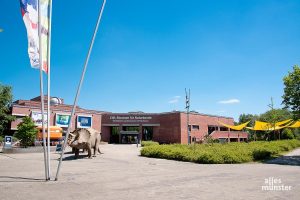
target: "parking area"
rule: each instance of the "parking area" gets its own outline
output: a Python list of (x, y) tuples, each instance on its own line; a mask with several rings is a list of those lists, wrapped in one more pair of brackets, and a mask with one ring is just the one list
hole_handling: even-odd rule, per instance
[[(19, 199), (50, 199), (54, 198), (65, 199), (134, 199), (193, 199), (299, 199), (300, 193), (300, 168), (297, 164), (282, 163), (272, 162), (268, 164), (257, 163), (222, 165), (207, 165), (139, 157), (140, 148), (133, 145), (115, 145), (107, 144), (101, 146), (102, 154), (93, 159), (83, 158), (75, 160), (72, 154), (67, 153), (63, 162), (59, 180), (44, 182), (44, 176), (43, 153), (6, 154), (0, 153), (0, 187), (2, 200)], [(52, 177), (55, 176), (59, 155), (52, 151), (51, 156), (51, 165)], [(293, 161), (299, 159), (300, 152), (298, 148), (293, 155)]]

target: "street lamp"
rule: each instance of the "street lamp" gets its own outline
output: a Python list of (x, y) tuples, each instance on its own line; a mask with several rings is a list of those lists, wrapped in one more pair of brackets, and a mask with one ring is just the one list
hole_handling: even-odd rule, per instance
[(187, 126), (188, 140), (188, 144), (191, 144), (191, 140), (189, 126), (189, 114), (190, 110), (189, 112), (190, 106), (190, 88), (187, 93), (187, 89), (185, 87), (186, 99), (186, 105), (187, 121)]

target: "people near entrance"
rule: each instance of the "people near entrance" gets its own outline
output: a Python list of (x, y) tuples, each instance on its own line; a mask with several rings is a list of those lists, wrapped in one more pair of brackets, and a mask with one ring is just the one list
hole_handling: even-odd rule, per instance
[(139, 142), (139, 139), (137, 135), (122, 135), (121, 139), (121, 143), (124, 144), (135, 144)]

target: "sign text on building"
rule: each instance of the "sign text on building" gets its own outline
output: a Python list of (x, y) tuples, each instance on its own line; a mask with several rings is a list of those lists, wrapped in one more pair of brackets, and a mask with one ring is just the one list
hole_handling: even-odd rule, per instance
[(149, 120), (152, 120), (152, 116), (120, 116), (116, 115), (118, 116), (110, 116), (110, 118), (108, 118), (114, 122), (149, 122)]

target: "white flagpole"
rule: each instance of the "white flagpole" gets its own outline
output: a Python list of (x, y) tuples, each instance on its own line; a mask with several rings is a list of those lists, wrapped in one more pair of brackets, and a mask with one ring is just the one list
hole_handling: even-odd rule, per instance
[(39, 56), (40, 74), (40, 88), (41, 104), (42, 122), (42, 131), (43, 137), (44, 155), (45, 173), (45, 177), (47, 181), (49, 178), (48, 170), (48, 166), (47, 157), (48, 157), (46, 149), (46, 142), (45, 133), (44, 114), (44, 101), (43, 82), (43, 75), (42, 66), (43, 62), (42, 57), (42, 53), (41, 46), (42, 48), (41, 41), (41, 15), (40, 4), (40, 0), (37, 1), (38, 5), (38, 26), (39, 44)]
[(50, 82), (51, 84), (50, 74), (51, 70), (50, 69), (50, 63), (51, 65), (50, 59), (51, 51), (50, 53), (51, 47), (51, 31), (52, 13), (52, 0), (49, 0), (49, 10), (48, 29), (48, 35), (47, 56), (48, 75), (47, 84), (48, 84), (47, 93), (48, 91), (47, 101), (48, 105), (47, 112), (47, 134), (48, 154), (47, 152), (48, 156), (48, 175), (49, 175), (48, 179), (50, 180), (51, 176), (50, 155), (50, 117), (51, 113), (50, 112)]
[(73, 106), (72, 110), (68, 127), (61, 154), (60, 159), (58, 166), (55, 180), (57, 181), (60, 170), (61, 165), (64, 152), (69, 134), (70, 131), (72, 118), (75, 113), (77, 102), (80, 92), (81, 87), (83, 82), (87, 66), (90, 56), (93, 46), (98, 29), (103, 12), (106, 2), (106, 0), (103, 0), (102, 6), (100, 11), (96, 25), (92, 39), (90, 45), (89, 49), (84, 66), (82, 73), (80, 82), (78, 86), (77, 92), (75, 97)]

